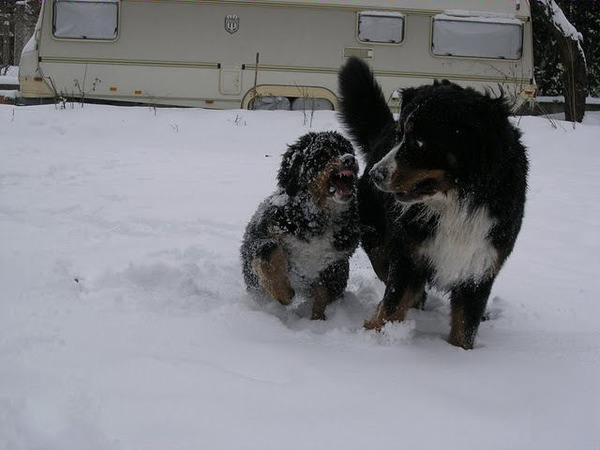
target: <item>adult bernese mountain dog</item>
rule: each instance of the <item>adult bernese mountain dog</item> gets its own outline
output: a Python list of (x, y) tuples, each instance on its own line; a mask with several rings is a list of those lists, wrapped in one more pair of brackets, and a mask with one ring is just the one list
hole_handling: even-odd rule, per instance
[(356, 58), (350, 58), (339, 71), (340, 119), (365, 156), (366, 168), (358, 187), (359, 212), (363, 246), (377, 275), (386, 284), (384, 296), (374, 316), (364, 324), (366, 328), (380, 330), (388, 321), (404, 321), (409, 309), (424, 300), (426, 285), (434, 286), (449, 294), (451, 305), (451, 327), (449, 343), (467, 349), (472, 348), (495, 278), (512, 250), (521, 226), (526, 198), (528, 162), (525, 148), (520, 141), (521, 133), (509, 120), (510, 112), (506, 100), (461, 87), (446, 80), (428, 85), (403, 90), (399, 119), (395, 121), (379, 85), (367, 64)]
[(248, 224), (243, 239), (241, 254), (244, 280), (249, 290), (258, 293), (267, 294), (283, 305), (290, 304), (297, 290), (313, 300), (311, 319), (325, 319), (325, 309), (331, 301), (341, 296), (346, 287), (349, 274), (349, 259), (359, 244), (359, 232), (356, 188), (358, 165), (352, 144), (337, 132), (311, 133), (303, 136), (284, 153), (277, 177), (278, 183), (276, 191), (262, 202)]

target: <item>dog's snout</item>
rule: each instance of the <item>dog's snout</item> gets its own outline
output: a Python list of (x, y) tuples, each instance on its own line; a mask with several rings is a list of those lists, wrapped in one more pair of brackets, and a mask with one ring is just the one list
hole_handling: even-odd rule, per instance
[(347, 168), (353, 168), (353, 167), (355, 163), (355, 157), (351, 154), (347, 154), (343, 155), (340, 159), (342, 167)]
[(375, 167), (369, 172), (369, 174), (372, 180), (376, 183), (380, 183), (384, 182), (387, 178), (388, 174), (387, 169), (383, 168)]

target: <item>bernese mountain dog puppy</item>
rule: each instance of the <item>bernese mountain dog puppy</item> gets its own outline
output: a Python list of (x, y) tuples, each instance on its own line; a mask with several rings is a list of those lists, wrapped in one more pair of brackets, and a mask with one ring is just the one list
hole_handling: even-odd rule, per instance
[(312, 132), (303, 136), (285, 151), (277, 177), (278, 183), (276, 191), (261, 203), (246, 228), (241, 249), (243, 276), (249, 291), (266, 294), (283, 305), (289, 305), (297, 291), (313, 300), (311, 319), (325, 319), (325, 309), (331, 301), (341, 296), (346, 287), (349, 274), (349, 259), (359, 244), (358, 211), (356, 197), (356, 186), (358, 166), (351, 143), (337, 132)]
[(495, 279), (514, 246), (523, 218), (527, 186), (528, 161), (525, 148), (520, 141), (521, 133), (509, 120), (510, 110), (504, 98), (494, 98), (470, 88), (463, 88), (446, 80), (428, 85), (403, 90), (399, 119), (395, 122), (379, 85), (367, 64), (356, 58), (350, 58), (340, 70), (339, 81), (341, 121), (364, 154), (367, 166), (359, 182), (358, 196), (362, 238), (361, 242), (377, 275), (386, 284), (384, 296), (374, 316), (364, 324), (366, 328), (380, 330), (387, 322), (404, 320), (409, 309), (424, 300), (426, 285), (434, 286), (449, 294), (451, 305), (451, 327), (449, 343), (466, 349), (472, 348)]

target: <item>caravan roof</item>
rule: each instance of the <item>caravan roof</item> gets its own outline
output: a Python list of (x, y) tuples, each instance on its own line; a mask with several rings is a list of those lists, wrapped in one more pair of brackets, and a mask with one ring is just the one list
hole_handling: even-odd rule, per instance
[[(258, 3), (268, 5), (294, 5), (299, 7), (308, 6), (360, 8), (358, 9), (375, 8), (384, 10), (391, 9), (399, 9), (437, 13), (451, 10), (456, 14), (457, 10), (476, 11), (491, 14), (503, 14), (529, 17), (529, 0), (263, 0), (228, 0), (232, 3)], [(198, 1), (196, 0), (183, 0), (187, 1)]]

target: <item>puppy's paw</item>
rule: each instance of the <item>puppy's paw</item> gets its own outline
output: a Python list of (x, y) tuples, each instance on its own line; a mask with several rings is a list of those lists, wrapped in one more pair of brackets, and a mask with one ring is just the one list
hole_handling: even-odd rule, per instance
[(270, 293), (275, 300), (285, 306), (290, 305), (295, 295), (295, 291), (288, 282), (288, 285), (279, 287), (277, 289), (273, 289)]
[(311, 315), (311, 320), (326, 320), (325, 310), (330, 301), (330, 297), (328, 292), (325, 286), (321, 283), (317, 283), (313, 288), (313, 305)]

